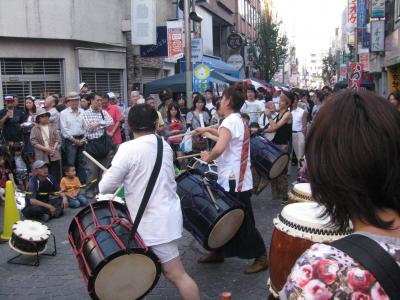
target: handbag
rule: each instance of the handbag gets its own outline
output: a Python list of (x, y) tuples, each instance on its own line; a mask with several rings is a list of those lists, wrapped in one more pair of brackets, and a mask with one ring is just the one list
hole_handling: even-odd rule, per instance
[[(99, 137), (94, 139), (88, 140), (88, 141), (85, 147), (86, 152), (87, 152), (92, 156), (97, 159), (100, 159), (106, 157), (109, 153), (112, 148), (113, 145), (111, 137), (108, 135), (106, 129), (104, 129), (103, 135)], [(104, 116), (102, 111), (101, 113), (103, 121), (104, 120)]]
[(375, 278), (380, 284), (390, 299), (400, 299), (400, 289), (399, 285), (400, 281), (400, 267), (390, 254), (386, 251), (375, 241), (365, 236), (358, 234), (353, 234), (333, 242), (331, 245), (336, 248), (347, 254), (367, 269)]
[(163, 154), (163, 143), (161, 138), (157, 135), (157, 156), (155, 164), (153, 170), (151, 174), (144, 194), (141, 202), (135, 219), (131, 230), (130, 235), (129, 244), (127, 248), (129, 252), (131, 248), (129, 246), (134, 237), (136, 233), (142, 217), (150, 197), (152, 193), (157, 179), (160, 171), (162, 162)]

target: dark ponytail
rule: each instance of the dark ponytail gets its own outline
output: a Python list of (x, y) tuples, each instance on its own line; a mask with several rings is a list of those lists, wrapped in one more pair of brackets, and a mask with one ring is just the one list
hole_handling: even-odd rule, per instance
[(239, 112), (243, 105), (245, 101), (245, 97), (244, 96), (246, 93), (247, 89), (246, 84), (242, 81), (238, 81), (240, 82), (237, 82), (232, 86), (224, 90), (223, 95), (223, 96), (227, 97), (230, 101), (230, 106), (234, 112)]

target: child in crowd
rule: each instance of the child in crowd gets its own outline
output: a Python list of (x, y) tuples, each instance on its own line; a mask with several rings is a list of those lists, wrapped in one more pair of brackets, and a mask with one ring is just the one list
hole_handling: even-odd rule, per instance
[(11, 170), (15, 179), (16, 183), (18, 187), (21, 191), (26, 191), (28, 182), (28, 177), (31, 172), (30, 166), (29, 159), (23, 151), (23, 147), (21, 143), (14, 143), (11, 147), (11, 155), (10, 160)]
[(247, 126), (249, 126), (250, 120), (250, 118), (248, 114), (246, 113), (241, 113), (241, 116), (242, 118), (245, 122)]
[(31, 219), (38, 220), (46, 223), (50, 218), (57, 218), (63, 216), (63, 208), (68, 207), (68, 201), (66, 195), (61, 191), (59, 186), (52, 176), (49, 175), (48, 166), (45, 161), (37, 160), (32, 165), (32, 170), (34, 174), (31, 178), (28, 185), (25, 201), (26, 201), (26, 205), (22, 212), (26, 219)]
[(64, 167), (64, 176), (61, 180), (60, 185), (62, 191), (65, 192), (68, 202), (68, 206), (72, 208), (77, 208), (85, 206), (89, 203), (86, 198), (80, 191), (81, 187), (81, 183), (79, 179), (76, 175), (76, 171), (74, 166), (68, 165)]
[(259, 124), (255, 122), (251, 123), (249, 127), (250, 128), (250, 132), (251, 136), (253, 134), (257, 134), (259, 132), (260, 128)]

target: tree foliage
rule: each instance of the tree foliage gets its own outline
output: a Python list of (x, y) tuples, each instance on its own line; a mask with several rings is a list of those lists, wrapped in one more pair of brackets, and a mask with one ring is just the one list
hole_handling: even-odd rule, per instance
[(271, 17), (261, 16), (259, 26), (259, 37), (256, 46), (254, 58), (255, 56), (255, 64), (266, 81), (270, 81), (278, 71), (280, 66), (284, 63), (288, 55), (288, 40), (286, 36), (280, 34), (280, 22), (274, 22)]
[(324, 82), (325, 85), (330, 85), (333, 83), (333, 79), (336, 74), (336, 60), (334, 56), (330, 53), (328, 53), (330, 54), (323, 58), (322, 78)]

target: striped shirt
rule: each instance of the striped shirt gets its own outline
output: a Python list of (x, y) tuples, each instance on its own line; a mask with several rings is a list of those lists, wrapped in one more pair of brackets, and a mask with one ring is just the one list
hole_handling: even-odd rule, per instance
[[(93, 111), (92, 107), (89, 108), (89, 109), (84, 112), (83, 117), (84, 122), (86, 131), (86, 136), (88, 140), (98, 138), (102, 136), (106, 128), (112, 125), (113, 121), (112, 117), (108, 114), (108, 112), (103, 110)], [(88, 128), (90, 127), (88, 126), (93, 124), (97, 124), (101, 125), (97, 127), (93, 129)]]

